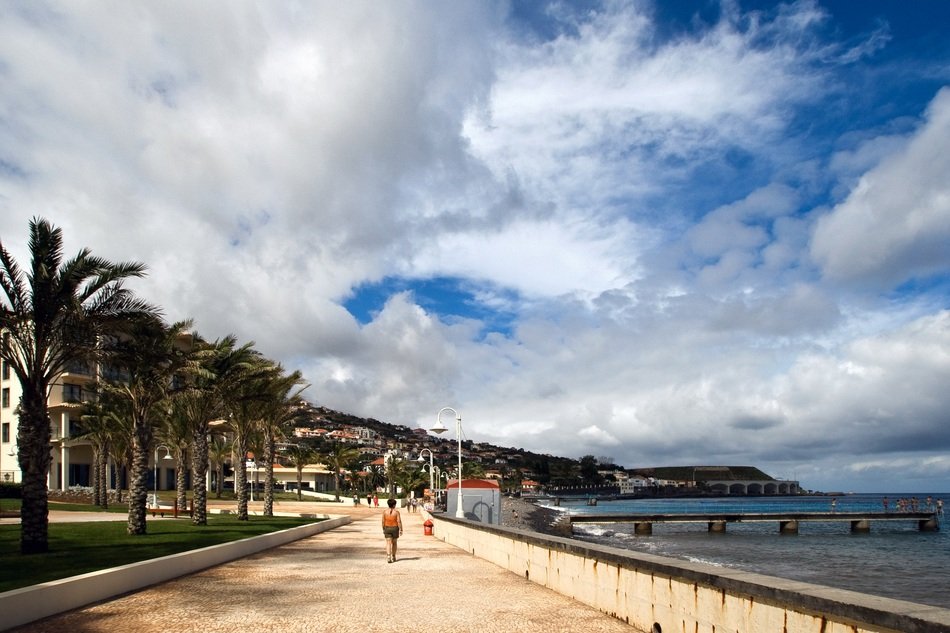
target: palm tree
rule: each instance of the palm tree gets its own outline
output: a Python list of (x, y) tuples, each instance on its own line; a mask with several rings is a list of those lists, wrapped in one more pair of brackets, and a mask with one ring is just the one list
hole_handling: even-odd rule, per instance
[(368, 484), (371, 490), (375, 492), (378, 488), (386, 483), (386, 475), (384, 467), (379, 465), (372, 465), (372, 464), (367, 467), (368, 477)]
[(95, 390), (96, 405), (101, 408), (102, 413), (108, 420), (108, 434), (109, 455), (113, 460), (116, 473), (117, 503), (123, 503), (122, 486), (122, 479), (123, 469), (127, 470), (131, 463), (132, 429), (131, 415), (124, 401), (110, 398), (108, 393), (101, 389), (101, 385), (96, 385)]
[(290, 423), (299, 418), (305, 404), (300, 393), (310, 385), (304, 383), (302, 375), (298, 370), (285, 375), (282, 368), (278, 364), (276, 376), (271, 380), (268, 391), (269, 398), (264, 404), (262, 413), (261, 428), (263, 439), (263, 454), (265, 462), (264, 516), (273, 516), (274, 490), (273, 468), (276, 451), (276, 442), (286, 436), (287, 427)]
[(167, 415), (162, 416), (162, 421), (157, 433), (157, 440), (171, 448), (177, 465), (176, 472), (176, 507), (180, 510), (187, 509), (187, 485), (188, 465), (187, 454), (192, 437), (186, 402), (179, 398), (177, 393), (170, 397)]
[(43, 219), (34, 218), (30, 223), (31, 268), (25, 273), (0, 242), (0, 283), (6, 300), (0, 307), (0, 328), (3, 332), (0, 355), (13, 369), (22, 388), (18, 426), (18, 464), (23, 474), (21, 516), (21, 550), (23, 554), (48, 552), (48, 499), (47, 478), (51, 463), (51, 423), (46, 399), (52, 382), (70, 363), (87, 361), (95, 357), (100, 336), (131, 320), (158, 311), (122, 287), (125, 279), (144, 276), (144, 265), (134, 262), (116, 264), (94, 256), (85, 248), (72, 259), (64, 262), (62, 231)]
[(117, 488), (117, 496), (116, 501), (123, 504), (123, 470), (128, 473), (130, 469), (132, 460), (131, 423), (130, 417), (118, 421), (122, 423), (121, 427), (117, 426), (114, 430), (111, 442), (112, 449), (111, 453), (116, 471)]
[(302, 498), (302, 472), (305, 467), (317, 458), (318, 454), (311, 446), (304, 444), (291, 444), (284, 450), (283, 455), (296, 469), (297, 481), (297, 498), (299, 502)]
[(401, 468), (396, 472), (395, 479), (395, 483), (402, 489), (404, 494), (408, 496), (411, 491), (415, 491), (423, 487), (428, 484), (428, 477), (420, 468), (413, 468), (411, 464), (405, 464), (405, 467)]
[(134, 322), (124, 336), (115, 338), (108, 343), (107, 352), (114, 367), (120, 371), (115, 380), (105, 382), (102, 388), (114, 397), (125, 401), (131, 411), (132, 431), (132, 459), (127, 532), (132, 535), (146, 534), (146, 509), (148, 492), (149, 452), (152, 448), (156, 420), (167, 410), (170, 395), (175, 390), (176, 377), (188, 369), (188, 355), (181, 345), (191, 325), (191, 321), (183, 321), (168, 325), (154, 317)]
[(342, 471), (350, 466), (353, 461), (359, 457), (359, 451), (355, 448), (338, 442), (327, 455), (327, 459), (328, 465), (334, 474), (335, 500), (340, 502), (340, 476)]
[[(231, 442), (221, 436), (214, 436), (208, 446), (209, 463), (214, 470), (216, 475), (215, 480), (215, 488), (216, 498), (220, 499), (223, 493), (224, 475), (224, 466), (230, 459), (232, 448)], [(196, 481), (195, 504), (195, 514), (198, 513), (199, 505), (197, 498), (197, 483)], [(206, 510), (206, 500), (202, 507)]]
[(485, 466), (479, 462), (469, 461), (465, 461), (462, 468), (463, 472), (463, 478), (472, 478), (476, 479), (485, 477)]
[(267, 399), (267, 388), (276, 370), (276, 366), (268, 360), (259, 356), (257, 361), (245, 377), (240, 380), (230, 394), (229, 411), (227, 425), (233, 434), (235, 493), (237, 497), (237, 520), (248, 520), (248, 498), (246, 461), (253, 435), (258, 431)]
[(194, 525), (207, 525), (207, 490), (206, 479), (209, 463), (218, 468), (217, 489), (216, 494), (219, 499), (223, 488), (223, 466), (230, 452), (230, 445), (225, 452), (220, 444), (216, 448), (210, 445), (213, 422), (227, 417), (229, 404), (233, 393), (242, 382), (254, 377), (259, 365), (260, 356), (251, 343), (239, 347), (234, 335), (229, 335), (210, 344), (199, 339), (196, 345), (195, 359), (200, 367), (181, 396), (192, 433), (193, 457), (192, 457), (194, 509), (192, 520)]
[(108, 480), (107, 465), (111, 441), (114, 434), (113, 424), (108, 412), (101, 402), (88, 402), (83, 404), (78, 433), (72, 436), (76, 439), (85, 439), (91, 443), (93, 451), (93, 504), (108, 509)]

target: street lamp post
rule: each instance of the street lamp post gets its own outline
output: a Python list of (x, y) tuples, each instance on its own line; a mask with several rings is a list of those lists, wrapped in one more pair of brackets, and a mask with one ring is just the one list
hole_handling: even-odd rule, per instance
[(164, 449), (166, 453), (164, 460), (175, 460), (171, 456), (171, 452), (170, 448), (162, 444), (156, 446), (154, 453), (154, 482), (153, 505), (156, 509), (159, 506), (157, 494), (158, 486), (158, 462), (159, 458), (158, 455), (160, 449)]
[(424, 462), (422, 452), (429, 452), (429, 466), (430, 494), (434, 495), (434, 473), (433, 454), (431, 450), (427, 448), (423, 448), (420, 450), (420, 454), (417, 461)]
[(458, 488), (456, 518), (465, 518), (463, 506), (462, 487), (462, 455), (461, 416), (456, 410), (450, 407), (443, 407), (437, 414), (437, 425), (431, 429), (433, 433), (441, 434), (447, 430), (445, 426), (441, 424), (441, 416), (443, 412), (450, 411), (454, 414), (456, 421), (458, 448), (458, 477), (457, 482)]

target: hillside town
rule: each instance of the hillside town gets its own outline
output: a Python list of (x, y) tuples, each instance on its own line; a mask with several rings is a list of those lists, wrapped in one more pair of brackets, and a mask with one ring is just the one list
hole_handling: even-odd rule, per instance
[[(625, 469), (608, 457), (585, 456), (575, 459), (463, 439), (461, 446), (464, 478), (494, 479), (505, 493), (526, 496), (546, 494), (555, 495), (585, 494), (631, 496), (667, 496), (709, 494), (799, 494), (798, 483), (776, 480), (754, 467), (720, 466), (657, 467)], [(430, 456), (432, 464), (432, 480), (439, 489), (445, 481), (456, 477), (459, 444), (456, 440), (438, 436), (423, 428), (412, 428), (354, 416), (313, 405), (293, 431), (293, 442), (308, 444), (319, 454), (330, 454), (337, 445), (353, 448), (352, 458), (340, 474), (346, 489), (361, 492), (373, 488), (374, 479), (382, 479), (390, 460), (414, 465), (413, 470), (428, 481)], [(320, 492), (334, 490), (333, 472), (323, 464), (310, 464), (303, 470), (309, 477), (302, 479), (302, 486)], [(275, 477), (293, 485), (289, 467), (275, 467)]]

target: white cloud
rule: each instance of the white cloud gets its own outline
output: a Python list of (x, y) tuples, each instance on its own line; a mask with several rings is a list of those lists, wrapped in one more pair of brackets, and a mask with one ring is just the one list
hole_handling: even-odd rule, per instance
[(498, 229), (483, 233), (469, 233), (449, 235), (429, 245), (414, 257), (403, 272), (407, 276), (425, 277), (448, 274), (487, 280), (503, 286), (516, 289), (529, 297), (550, 297), (577, 292), (595, 294), (623, 285), (637, 278), (637, 254), (648, 241), (649, 234), (622, 220), (604, 228), (581, 220), (558, 222), (549, 220), (518, 220)]
[(928, 110), (926, 120), (903, 150), (884, 159), (861, 178), (847, 199), (818, 221), (812, 245), (812, 253), (830, 279), (867, 281), (878, 285), (891, 286), (915, 277), (924, 276), (946, 269), (950, 263), (950, 183), (950, 155), (946, 152), (947, 140), (950, 136), (950, 90), (944, 88), (934, 99)]

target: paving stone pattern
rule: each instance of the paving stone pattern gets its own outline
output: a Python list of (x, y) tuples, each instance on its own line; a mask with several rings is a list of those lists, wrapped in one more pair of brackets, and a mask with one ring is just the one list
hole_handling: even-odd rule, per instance
[(355, 518), (351, 524), (315, 536), (105, 602), (14, 629), (21, 632), (92, 633), (195, 631), (200, 632), (249, 632), (430, 633), (446, 632), (499, 633), (580, 631), (630, 633), (636, 630), (623, 622), (528, 581), (423, 533), (421, 516), (402, 511), (405, 533), (400, 539), (396, 563), (388, 564), (380, 523), (381, 509), (359, 507), (345, 510)]

